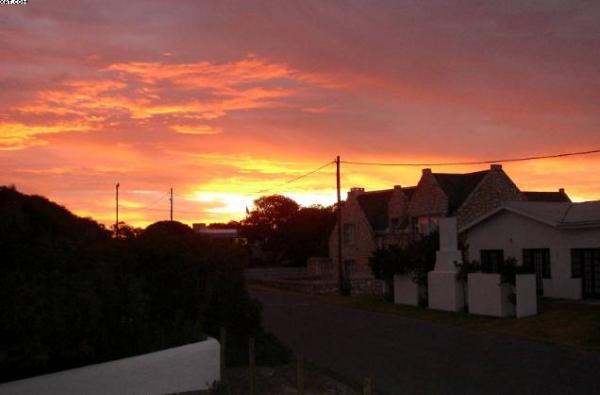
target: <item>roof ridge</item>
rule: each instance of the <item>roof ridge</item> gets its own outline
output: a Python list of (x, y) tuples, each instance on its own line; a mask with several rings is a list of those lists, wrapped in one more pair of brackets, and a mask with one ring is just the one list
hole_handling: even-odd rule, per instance
[(569, 206), (562, 217), (559, 222), (559, 224), (564, 224), (567, 216), (573, 206), (573, 205), (572, 201), (569, 205)]
[(371, 194), (380, 193), (389, 192), (393, 191), (393, 188), (389, 189), (384, 189), (380, 190), (366, 191), (363, 192), (359, 195), (357, 196), (363, 196), (366, 194)]
[(433, 172), (430, 174), (437, 175), (441, 175), (460, 176), (466, 176), (475, 174), (486, 173), (492, 171), (489, 169), (485, 169), (487, 170), (482, 170), (473, 172), (463, 173), (443, 173)]

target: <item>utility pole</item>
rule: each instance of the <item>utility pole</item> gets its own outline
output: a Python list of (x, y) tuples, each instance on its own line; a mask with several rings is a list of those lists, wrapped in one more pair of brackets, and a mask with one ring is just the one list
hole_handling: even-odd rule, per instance
[(173, 189), (171, 186), (170, 191), (170, 220), (172, 223), (173, 219)]
[(116, 214), (115, 231), (115, 235), (118, 239), (119, 227), (119, 190), (120, 184), (118, 181), (115, 186), (116, 194)]
[(345, 283), (345, 271), (343, 266), (342, 247), (342, 240), (343, 234), (342, 225), (341, 188), (340, 165), (340, 156), (338, 155), (335, 162), (336, 164), (336, 174), (337, 196), (337, 216), (338, 238), (338, 255), (337, 260), (338, 278), (338, 282), (339, 290), (340, 294), (345, 294), (346, 290)]

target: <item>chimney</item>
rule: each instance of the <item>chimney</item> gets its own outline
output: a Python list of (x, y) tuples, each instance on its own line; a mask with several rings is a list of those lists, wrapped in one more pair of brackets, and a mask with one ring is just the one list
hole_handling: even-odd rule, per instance
[(500, 164), (491, 164), (490, 169), (493, 170), (498, 171), (502, 170), (502, 165)]
[(422, 169), (422, 175), (431, 174), (432, 172), (430, 168), (426, 168)]
[(348, 199), (355, 198), (365, 192), (365, 189), (362, 187), (352, 187), (348, 193)]
[(559, 188), (559, 193), (564, 194), (565, 194), (565, 189), (563, 188)]
[(396, 190), (402, 190), (402, 189), (401, 185), (394, 185), (393, 189)]

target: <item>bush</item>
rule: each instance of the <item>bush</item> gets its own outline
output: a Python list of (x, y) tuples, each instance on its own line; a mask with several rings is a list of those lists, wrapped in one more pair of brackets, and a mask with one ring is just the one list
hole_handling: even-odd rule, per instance
[(246, 355), (248, 335), (256, 336), (259, 347), (257, 351), (274, 360), (285, 357), (285, 349), (262, 330), (260, 305), (248, 297), (242, 273), (246, 258), (242, 250), (217, 244), (195, 233), (188, 226), (175, 222), (160, 222), (150, 226), (140, 233), (117, 239), (111, 237), (111, 233), (92, 220), (76, 217), (65, 209), (41, 197), (22, 195), (13, 189), (0, 187), (0, 250), (3, 254), (0, 263), (0, 381), (4, 381), (147, 352), (201, 340), (206, 334), (217, 337), (221, 326), (227, 327), (229, 332), (228, 358), (233, 361)]

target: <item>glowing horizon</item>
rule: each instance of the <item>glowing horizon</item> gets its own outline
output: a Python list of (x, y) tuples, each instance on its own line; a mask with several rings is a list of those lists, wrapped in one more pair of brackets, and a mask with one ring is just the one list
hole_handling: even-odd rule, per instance
[[(600, 4), (506, 2), (479, 6), (399, 3), (394, 4), (286, 2), (229, 6), (217, 3), (139, 1), (90, 4), (61, 0), (0, 9), (0, 185), (15, 185), (23, 193), (43, 195), (77, 213), (108, 225), (114, 223), (114, 183), (121, 182), (121, 220), (139, 227), (168, 217), (168, 189), (175, 188), (175, 218), (187, 223), (241, 220), (260, 190), (274, 188), (272, 192), (290, 196), (303, 205), (332, 203), (335, 199), (334, 166), (280, 189), (279, 185), (341, 155), (344, 160), (387, 162), (454, 162), (578, 151), (600, 147), (600, 55), (595, 49), (600, 43)], [(549, 191), (564, 187), (573, 200), (600, 200), (600, 155), (506, 164), (504, 170), (522, 190)], [(420, 177), (420, 168), (342, 166), (343, 195), (353, 185), (371, 190), (415, 185)], [(433, 167), (436, 172), (465, 172), (481, 170), (488, 166)]]

